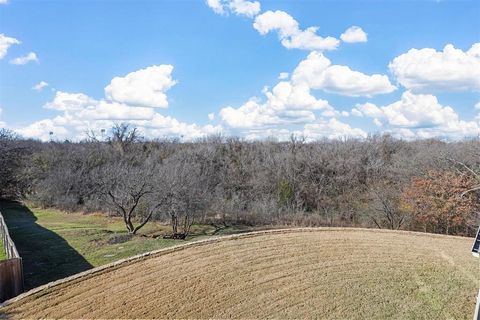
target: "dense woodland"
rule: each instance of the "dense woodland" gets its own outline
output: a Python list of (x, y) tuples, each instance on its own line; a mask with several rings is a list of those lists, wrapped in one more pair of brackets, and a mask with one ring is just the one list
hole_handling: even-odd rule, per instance
[(150, 220), (160, 220), (172, 225), (172, 237), (184, 239), (193, 223), (204, 223), (219, 226), (237, 225), (354, 226), (412, 230), (448, 234), (473, 235), (480, 222), (480, 138), (454, 142), (446, 142), (434, 139), (411, 141), (398, 140), (387, 135), (370, 137), (362, 140), (349, 139), (309, 142), (294, 136), (287, 142), (278, 142), (273, 139), (253, 142), (240, 139), (215, 136), (191, 142), (180, 142), (172, 139), (152, 140), (143, 139), (134, 128), (124, 125), (114, 127), (109, 137), (102, 139), (92, 136), (83, 142), (53, 141), (45, 143), (24, 139), (7, 130), (0, 131), (0, 198), (26, 200), (43, 207), (54, 207), (69, 211), (102, 212), (122, 217), (129, 233), (135, 233)]

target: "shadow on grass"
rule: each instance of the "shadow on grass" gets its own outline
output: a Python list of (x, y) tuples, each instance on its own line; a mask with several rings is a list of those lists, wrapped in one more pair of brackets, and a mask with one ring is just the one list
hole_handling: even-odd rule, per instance
[(36, 223), (37, 219), (30, 209), (19, 203), (13, 202), (0, 202), (0, 209), (4, 217), (12, 239), (16, 245), (19, 253), (23, 260), (24, 277), (25, 291), (46, 283), (66, 277), (86, 270), (92, 268), (91, 264), (62, 238), (56, 233), (41, 226)]

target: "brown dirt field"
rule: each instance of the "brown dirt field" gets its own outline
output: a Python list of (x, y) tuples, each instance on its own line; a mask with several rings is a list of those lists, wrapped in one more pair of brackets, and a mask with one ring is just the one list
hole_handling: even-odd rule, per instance
[(470, 319), (473, 312), (475, 297), (480, 278), (480, 265), (478, 260), (469, 254), (472, 239), (403, 232), (355, 229), (326, 229), (240, 236), (213, 243), (193, 246), (126, 264), (42, 290), (0, 309), (4, 318), (277, 318), (368, 319)]

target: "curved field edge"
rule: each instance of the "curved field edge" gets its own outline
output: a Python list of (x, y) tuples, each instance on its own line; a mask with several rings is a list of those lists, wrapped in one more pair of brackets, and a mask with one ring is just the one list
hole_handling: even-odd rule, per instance
[(24, 299), (37, 297), (45, 294), (42, 291), (60, 287), (63, 285), (69, 285), (90, 278), (88, 277), (99, 275), (136, 262), (149, 258), (154, 258), (163, 255), (180, 251), (185, 249), (224, 241), (240, 239), (269, 234), (276, 234), (298, 232), (329, 231), (334, 231), (361, 230), (372, 231), (372, 229), (350, 228), (289, 228), (287, 229), (279, 229), (256, 231), (230, 235), (214, 237), (191, 242), (185, 243), (140, 254), (90, 269), (62, 279), (56, 280), (32, 289), (2, 303), (0, 303), (0, 308), (2, 308)]
[(474, 283), (478, 277), (477, 266), (468, 251), (470, 239), (456, 239), (399, 233), (324, 230), (316, 232), (282, 232), (245, 238), (235, 241), (220, 241), (142, 260), (122, 267), (43, 291), (33, 299), (26, 299), (3, 309), (6, 318), (241, 318), (306, 318), (431, 319), (435, 318), (464, 319), (470, 318), (472, 297), (475, 290)]
[(34, 299), (49, 293), (54, 289), (58, 289), (87, 279), (94, 276), (109, 272), (114, 270), (146, 259), (153, 258), (191, 248), (199, 246), (203, 246), (219, 242), (242, 239), (271, 234), (279, 234), (328, 231), (329, 232), (339, 231), (366, 232), (396, 234), (435, 238), (470, 239), (465, 237), (427, 233), (397, 230), (357, 228), (317, 227), (315, 228), (291, 228), (255, 231), (246, 233), (222, 236), (215, 237), (177, 245), (170, 247), (144, 253), (120, 260), (76, 274), (56, 281), (51, 282), (28, 291), (16, 297), (6, 301), (0, 304), (0, 309), (20, 301)]

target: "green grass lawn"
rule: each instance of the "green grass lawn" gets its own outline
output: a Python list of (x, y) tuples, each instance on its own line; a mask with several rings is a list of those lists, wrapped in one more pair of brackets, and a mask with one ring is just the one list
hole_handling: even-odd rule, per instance
[[(169, 226), (154, 222), (149, 223), (140, 230), (138, 236), (128, 237), (122, 218), (108, 217), (102, 214), (67, 213), (53, 209), (43, 209), (23, 206), (17, 203), (10, 203), (2, 202), (0, 207), (9, 228), (10, 234), (17, 247), (24, 264), (25, 284), (27, 289), (83, 271), (94, 267), (142, 253), (185, 242), (181, 240), (162, 239), (162, 235), (171, 231)], [(194, 225), (192, 229), (192, 234), (186, 241), (198, 240), (216, 234), (224, 234), (240, 232), (245, 230), (234, 228), (227, 228), (219, 232), (213, 226), (203, 225)]]

